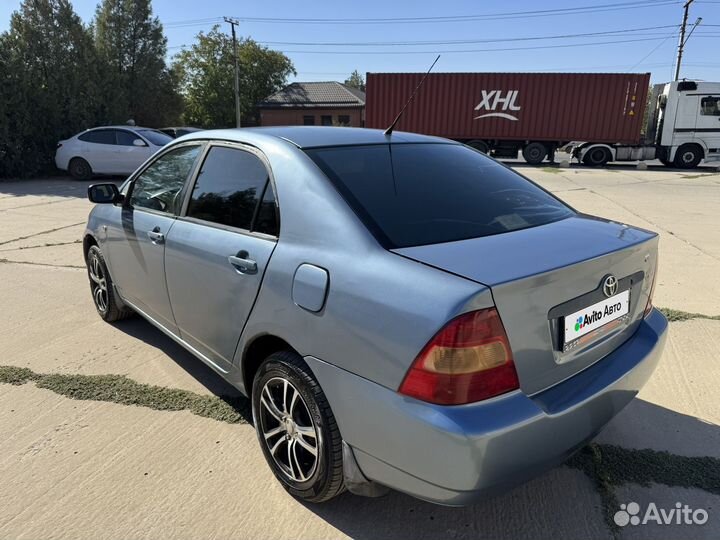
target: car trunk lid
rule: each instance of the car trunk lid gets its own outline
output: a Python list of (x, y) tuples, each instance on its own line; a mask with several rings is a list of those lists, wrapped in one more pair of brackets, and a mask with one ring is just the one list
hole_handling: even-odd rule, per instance
[[(649, 231), (585, 215), (576, 216), (536, 227), (490, 236), (445, 243), (394, 249), (397, 254), (480, 283), (489, 287), (509, 338), (522, 390), (528, 394), (534, 394), (562, 381), (591, 365), (609, 353), (622, 343), (635, 331), (643, 316), (657, 262), (657, 235)], [(603, 286), (609, 275), (617, 279), (617, 286), (611, 298), (625, 301), (624, 291), (629, 291), (629, 300), (623, 307), (628, 313), (566, 345), (564, 317), (608, 299)]]

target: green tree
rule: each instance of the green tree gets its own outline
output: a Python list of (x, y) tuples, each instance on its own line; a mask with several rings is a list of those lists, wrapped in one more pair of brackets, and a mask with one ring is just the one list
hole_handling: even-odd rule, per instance
[(95, 56), (91, 34), (74, 11), (69, 0), (24, 0), (17, 11), (12, 14), (9, 31), (0, 37), (0, 110), (3, 120), (0, 130), (0, 176), (25, 176), (52, 170), (55, 147), (58, 141), (95, 123), (99, 106), (97, 60)]
[(176, 123), (182, 110), (182, 100), (178, 90), (178, 79), (166, 64), (167, 42), (159, 19), (153, 16), (150, 0), (104, 0), (97, 8), (95, 22), (95, 44), (104, 69), (103, 78), (104, 114), (108, 122), (123, 123), (132, 117), (138, 125), (160, 126)]
[[(184, 120), (186, 124), (202, 127), (231, 127), (235, 125), (234, 82), (234, 69), (232, 39), (215, 26), (210, 32), (197, 34), (197, 42), (191, 48), (176, 54), (174, 68), (180, 80), (185, 103)], [(241, 117), (244, 124), (257, 124), (257, 103), (284, 86), (289, 75), (296, 74), (291, 60), (283, 54), (260, 45), (248, 38), (239, 40), (238, 47)]]
[(350, 76), (345, 80), (344, 84), (351, 87), (356, 88), (364, 92), (365, 90), (365, 81), (363, 76), (358, 70), (354, 70)]

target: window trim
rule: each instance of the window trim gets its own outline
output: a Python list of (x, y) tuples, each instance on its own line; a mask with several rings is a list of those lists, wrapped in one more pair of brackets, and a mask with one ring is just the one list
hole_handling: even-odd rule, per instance
[(701, 95), (699, 102), (699, 110), (700, 116), (715, 117), (720, 117), (720, 113), (716, 114), (705, 114), (703, 107), (703, 101), (709, 99), (714, 99), (716, 102), (716, 110), (720, 110), (720, 95), (708, 94), (710, 95)]
[[(274, 175), (268, 159), (259, 149), (253, 146), (237, 142), (218, 140), (206, 140), (206, 145), (198, 160), (190, 177), (190, 181), (186, 185), (183, 201), (179, 214), (176, 216), (178, 220), (237, 233), (249, 236), (275, 241), (279, 239), (281, 227), (280, 206)], [(209, 221), (187, 215), (192, 192), (196, 183), (200, 170), (210, 151), (214, 147), (221, 147), (248, 152), (258, 158), (264, 166), (268, 174), (268, 180), (263, 187), (263, 191), (254, 210), (249, 230)], [(263, 199), (268, 185), (272, 189), (275, 196), (275, 204), (278, 235), (271, 235), (253, 230), (257, 216), (259, 207)]]
[(130, 204), (130, 201), (136, 180), (152, 165), (166, 154), (176, 149), (188, 146), (196, 146), (200, 147), (199, 155), (189, 173), (185, 181), (181, 190), (180, 195), (182, 202), (180, 209), (182, 211), (187, 194), (190, 179), (194, 178), (200, 162), (198, 158), (204, 156), (207, 146), (205, 141), (199, 140), (197, 141), (185, 141), (181, 143), (164, 147), (162, 150), (155, 154), (128, 178), (127, 183), (127, 191), (124, 195), (122, 206), (123, 210), (139, 211), (169, 217), (176, 218), (181, 214), (142, 207), (135, 207)]
[(132, 135), (137, 139), (141, 139), (145, 144), (145, 148), (149, 148), (149, 143), (143, 136), (136, 132), (129, 129), (119, 128), (114, 128), (115, 134), (116, 146), (131, 147), (136, 147), (133, 145), (123, 145), (118, 142), (118, 137), (117, 132), (123, 132), (128, 133)]
[[(97, 144), (107, 146), (118, 146), (116, 132), (118, 128), (108, 127), (98, 127), (89, 129), (82, 133), (77, 136), (79, 141), (89, 144)], [(85, 140), (80, 137), (94, 133), (100, 132), (102, 131), (107, 131), (112, 133), (115, 142), (110, 144), (90, 141)]]

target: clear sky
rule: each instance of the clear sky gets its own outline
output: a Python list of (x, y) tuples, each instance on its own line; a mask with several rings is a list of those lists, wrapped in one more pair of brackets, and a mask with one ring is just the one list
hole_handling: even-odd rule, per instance
[[(425, 71), (438, 53), (443, 54), (434, 71), (616, 71), (651, 72), (654, 83), (671, 80), (673, 63), (677, 48), (677, 26), (681, 23), (683, 2), (679, 0), (552, 0), (541, 2), (530, 0), (496, 1), (459, 0), (425, 2), (417, 0), (310, 1), (241, 2), (236, 0), (153, 0), (153, 10), (164, 25), (171, 57), (182, 46), (190, 45), (199, 31), (208, 30), (225, 15), (241, 18), (239, 33), (287, 53), (298, 72), (294, 80), (343, 80), (350, 72)], [(681, 77), (719, 81), (720, 74), (720, 0), (695, 0), (691, 7), (689, 22), (701, 17), (704, 21), (687, 43)], [(20, 0), (0, 0), (0, 31), (7, 29), (11, 13), (20, 5)], [(98, 0), (72, 0), (76, 10), (87, 23), (92, 19)], [(343, 19), (347, 21), (314, 23), (297, 19)], [(595, 33), (569, 38), (543, 39), (519, 39)], [(358, 23), (357, 19), (385, 19), (371, 23)], [(405, 22), (387, 20), (397, 18), (411, 19)], [(222, 28), (229, 33), (229, 26), (222, 22)]]

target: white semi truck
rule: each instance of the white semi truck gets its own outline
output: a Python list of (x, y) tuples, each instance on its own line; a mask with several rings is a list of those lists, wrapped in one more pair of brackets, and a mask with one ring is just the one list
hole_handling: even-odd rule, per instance
[(720, 83), (684, 80), (653, 86), (650, 98), (647, 120), (642, 141), (638, 145), (598, 143), (590, 141), (574, 144), (571, 150), (573, 157), (588, 165), (600, 166), (610, 161), (626, 161), (658, 159), (667, 166), (687, 169), (696, 167), (702, 162), (720, 161)]

